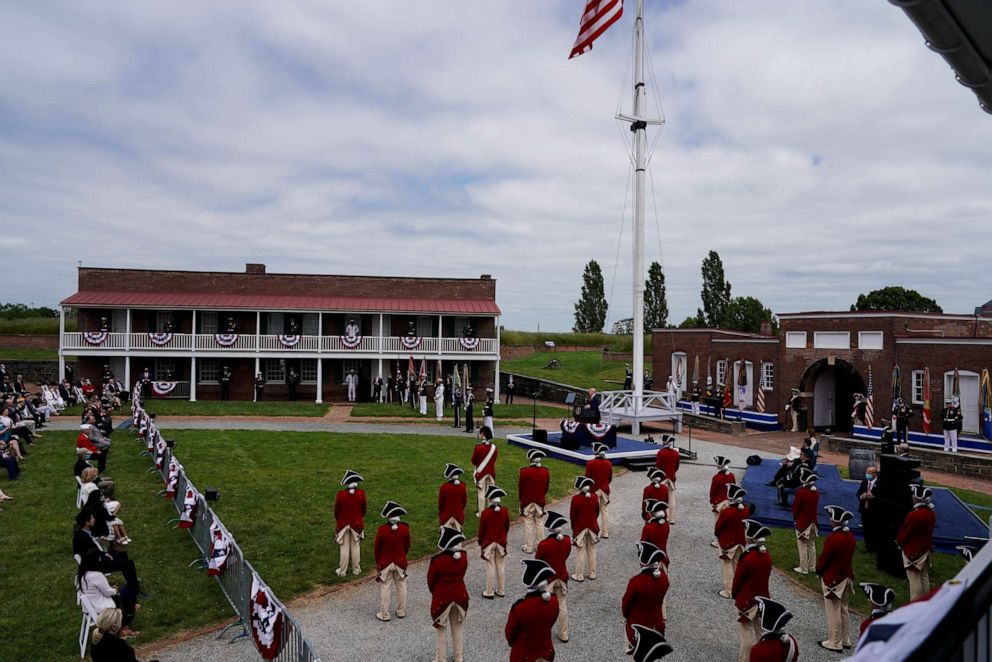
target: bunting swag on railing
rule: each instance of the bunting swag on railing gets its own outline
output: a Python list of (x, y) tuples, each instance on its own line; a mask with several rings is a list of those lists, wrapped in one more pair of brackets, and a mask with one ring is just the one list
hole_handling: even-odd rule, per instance
[(160, 471), (163, 467), (164, 461), (164, 454), (167, 448), (166, 442), (156, 427), (155, 432), (155, 436), (156, 440), (154, 449), (155, 463), (156, 468)]
[(195, 520), (199, 495), (194, 487), (188, 485), (184, 499), (182, 511), (180, 515), (179, 527), (186, 529), (192, 528)]
[(360, 346), (362, 340), (362, 336), (358, 335), (352, 336), (340, 336), (340, 340), (343, 347), (347, 349), (355, 349)]
[(418, 336), (416, 337), (404, 336), (400, 336), (401, 343), (405, 349), (409, 350), (413, 350), (417, 348), (421, 345), (423, 338)]
[(83, 332), (83, 337), (86, 342), (91, 345), (96, 346), (102, 345), (107, 340), (109, 333), (105, 331), (100, 331), (96, 332)]
[(300, 342), (301, 336), (297, 334), (287, 335), (281, 335), (283, 334), (277, 336), (279, 341), (285, 348), (292, 348), (297, 346)]
[(469, 351), (474, 350), (479, 346), (480, 338), (467, 338), (463, 337), (458, 339), (462, 348)]
[(235, 333), (214, 333), (214, 339), (217, 345), (224, 347), (232, 347), (238, 342), (239, 335)]
[(220, 522), (215, 516), (210, 527), (211, 539), (211, 547), (208, 562), (208, 576), (218, 576), (225, 572), (230, 549), (230, 541), (226, 532)]
[(271, 597), (266, 586), (262, 583), (257, 574), (254, 574), (252, 580), (250, 609), (251, 619), (251, 635), (262, 658), (268, 660), (272, 660), (278, 656), (281, 642), (281, 632), (283, 625), (283, 615), (281, 610)]
[(166, 396), (172, 393), (175, 389), (177, 385), (177, 382), (171, 381), (152, 381), (151, 387), (154, 394), (160, 396)]
[(174, 457), (170, 459), (166, 483), (165, 497), (172, 501), (175, 497), (178, 485), (180, 466), (177, 460)]
[(568, 434), (575, 434), (582, 423), (575, 421), (569, 421), (562, 418), (560, 425), (562, 431)]
[(160, 332), (162, 333), (149, 332), (148, 337), (153, 344), (157, 346), (164, 346), (171, 342), (173, 335), (171, 332)]

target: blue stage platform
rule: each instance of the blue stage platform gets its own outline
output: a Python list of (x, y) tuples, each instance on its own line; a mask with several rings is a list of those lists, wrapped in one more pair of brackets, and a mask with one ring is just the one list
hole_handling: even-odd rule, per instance
[[(742, 412), (738, 409), (731, 407), (724, 409), (724, 420), (730, 421), (743, 420), (747, 428), (762, 431), (777, 431), (783, 429), (775, 413), (762, 413), (746, 410)], [(678, 401), (678, 406), (682, 411), (692, 413), (692, 403), (686, 400)], [(710, 416), (715, 416), (715, 411), (713, 407), (701, 404), (699, 413)]]
[[(988, 537), (988, 529), (981, 519), (968, 509), (954, 493), (945, 488), (933, 487), (933, 501), (937, 518), (937, 524), (934, 534), (934, 546), (938, 551), (956, 553), (955, 546), (966, 543), (965, 536)], [(768, 485), (779, 467), (779, 461), (766, 459), (762, 464), (747, 468), (742, 485), (749, 492), (745, 500), (756, 505), (754, 518), (767, 525), (790, 528), (789, 536), (794, 525), (790, 508), (777, 505), (777, 488)], [(818, 525), (822, 536), (830, 531), (829, 519), (822, 508), (827, 505), (839, 505), (856, 514), (851, 527), (857, 539), (862, 539), (861, 519), (857, 511), (858, 500), (855, 495), (861, 481), (843, 480), (834, 464), (817, 464), (816, 471), (819, 477), (817, 487), (820, 493)]]
[[(507, 437), (510, 444), (527, 449), (532, 448), (539, 448), (547, 452), (549, 457), (579, 464), (583, 464), (595, 456), (590, 447), (584, 446), (574, 450), (560, 447), (562, 432), (548, 432), (548, 443), (534, 441), (531, 434), (511, 435)], [(616, 447), (610, 449), (605, 457), (615, 464), (621, 464), (633, 460), (653, 459), (661, 447), (660, 445), (629, 438), (618, 435)]]

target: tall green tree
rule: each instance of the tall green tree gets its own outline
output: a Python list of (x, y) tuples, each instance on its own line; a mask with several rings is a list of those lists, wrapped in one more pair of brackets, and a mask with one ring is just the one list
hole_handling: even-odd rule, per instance
[(614, 335), (633, 335), (633, 317), (618, 320), (613, 324), (611, 332)]
[(667, 326), (669, 313), (666, 294), (665, 277), (660, 263), (653, 261), (649, 268), (648, 277), (645, 283), (644, 300), (644, 331), (649, 334), (653, 328), (663, 328)]
[(608, 304), (605, 297), (604, 281), (600, 266), (595, 260), (590, 260), (583, 273), (583, 283), (579, 301), (574, 304), (575, 311), (574, 315), (575, 319), (573, 331), (581, 333), (603, 333), (607, 314)]
[(697, 314), (689, 316), (679, 324), (678, 328), (704, 328), (706, 325), (704, 316), (702, 310), (697, 308)]
[(872, 310), (928, 312), (943, 313), (942, 309), (935, 300), (924, 296), (915, 290), (908, 289), (898, 286), (888, 286), (859, 296), (856, 303), (851, 306), (851, 311), (863, 311)]
[(753, 333), (759, 332), (762, 321), (772, 321), (773, 332), (777, 331), (777, 324), (771, 310), (767, 308), (758, 300), (752, 297), (735, 297), (730, 300), (726, 308), (721, 326), (728, 329)]
[(731, 285), (725, 278), (722, 261), (717, 251), (709, 251), (708, 256), (703, 260), (701, 269), (703, 284), (701, 294), (706, 325), (710, 327), (720, 326), (724, 319), (726, 309), (731, 299)]

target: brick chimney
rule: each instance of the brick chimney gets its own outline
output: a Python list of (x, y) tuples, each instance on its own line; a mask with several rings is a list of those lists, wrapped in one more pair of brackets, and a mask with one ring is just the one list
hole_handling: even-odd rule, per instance
[(259, 263), (247, 263), (245, 271), (246, 274), (266, 274), (266, 265)]
[(763, 320), (760, 324), (759, 331), (761, 335), (769, 336), (772, 335), (772, 324), (770, 320)]

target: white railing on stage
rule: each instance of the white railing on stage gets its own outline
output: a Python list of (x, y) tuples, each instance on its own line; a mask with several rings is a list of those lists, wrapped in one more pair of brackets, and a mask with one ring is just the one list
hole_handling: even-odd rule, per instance
[(644, 391), (639, 397), (635, 397), (634, 391), (607, 391), (600, 394), (601, 399), (599, 408), (603, 422), (617, 425), (624, 420), (630, 421), (632, 434), (640, 434), (640, 422), (672, 420), (676, 422), (676, 431), (680, 430), (682, 414), (677, 407), (677, 397), (675, 393), (651, 391)]
[(153, 337), (147, 333), (106, 333), (103, 337), (92, 333), (88, 339), (83, 332), (67, 332), (62, 335), (62, 349), (66, 352), (84, 350), (106, 352), (124, 350), (137, 350), (143, 353), (151, 351), (167, 353), (186, 352), (273, 352), (294, 351), (312, 353), (336, 353), (416, 355), (431, 354), (459, 354), (467, 356), (477, 354), (491, 357), (499, 351), (495, 338), (479, 338), (474, 345), (461, 338), (422, 337), (415, 343), (404, 337), (392, 336), (380, 338), (376, 336), (363, 336), (355, 347), (346, 346), (339, 335), (301, 335), (296, 345), (289, 345), (291, 336), (244, 334), (238, 334), (235, 339), (220, 343), (214, 334), (193, 334), (175, 333), (168, 337)]

